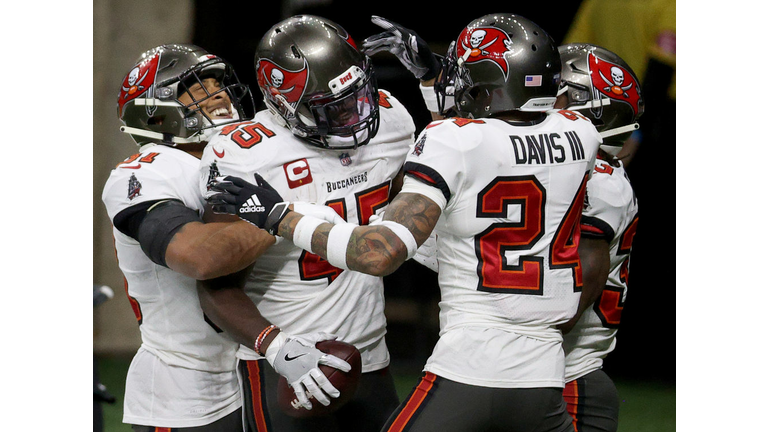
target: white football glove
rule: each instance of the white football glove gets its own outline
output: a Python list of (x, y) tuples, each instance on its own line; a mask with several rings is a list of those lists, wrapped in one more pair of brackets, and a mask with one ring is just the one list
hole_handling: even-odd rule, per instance
[(340, 396), (340, 392), (334, 387), (319, 368), (320, 364), (332, 367), (347, 372), (351, 370), (351, 366), (347, 362), (329, 354), (324, 353), (315, 347), (316, 342), (327, 340), (335, 340), (336, 336), (324, 332), (292, 336), (280, 332), (270, 344), (266, 351), (265, 358), (280, 375), (284, 376), (289, 384), (293, 389), (298, 400), (305, 409), (311, 410), (312, 406), (307, 395), (307, 391), (322, 404), (326, 406), (331, 403), (326, 393), (331, 397), (336, 398)]

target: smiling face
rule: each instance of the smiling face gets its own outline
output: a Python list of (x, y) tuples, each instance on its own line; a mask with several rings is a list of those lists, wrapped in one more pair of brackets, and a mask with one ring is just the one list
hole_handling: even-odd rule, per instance
[(212, 120), (221, 119), (232, 119), (233, 117), (231, 100), (227, 92), (221, 91), (221, 83), (215, 78), (204, 78), (202, 81), (203, 85), (196, 83), (191, 86), (188, 91), (179, 96), (178, 100), (185, 106), (189, 106), (195, 102), (206, 116)]

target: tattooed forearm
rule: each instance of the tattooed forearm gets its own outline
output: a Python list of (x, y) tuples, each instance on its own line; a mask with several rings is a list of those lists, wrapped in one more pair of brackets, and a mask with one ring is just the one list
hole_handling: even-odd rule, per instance
[[(312, 250), (317, 254), (325, 258), (327, 257), (327, 246), (328, 234), (333, 225), (329, 223), (323, 223), (314, 232), (312, 240)], [(293, 241), (296, 226), (298, 221), (304, 216), (291, 210), (283, 219), (278, 226), (278, 235), (288, 240)]]
[(407, 256), (407, 250), (402, 241), (388, 228), (380, 226), (359, 227), (354, 231), (350, 240), (350, 246), (347, 250), (347, 264), (351, 269), (369, 274), (384, 275), (392, 273), (404, 262)]
[(329, 223), (324, 223), (316, 228), (312, 238), (312, 250), (315, 254), (319, 255), (324, 258), (327, 258), (327, 249), (328, 237), (330, 230), (335, 226)]
[[(346, 247), (346, 264), (350, 269), (368, 274), (382, 276), (393, 272), (407, 259), (407, 247), (400, 238), (390, 229), (384, 226), (376, 225), (372, 226), (362, 226), (355, 228)], [(439, 206), (429, 199), (419, 194), (405, 193), (397, 196), (385, 211), (384, 219), (394, 221), (406, 227), (414, 235), (417, 245), (421, 245), (430, 235), (441, 213)], [(329, 234), (334, 225), (326, 222), (315, 228), (312, 238), (312, 251), (327, 260), (328, 240)], [(289, 212), (279, 224), (278, 235), (292, 241), (296, 225), (302, 216), (294, 212)]]
[(278, 226), (278, 235), (288, 240), (293, 240), (294, 232), (296, 225), (303, 215), (299, 214), (295, 212), (291, 211), (285, 216)]
[(390, 204), (385, 213), (384, 219), (398, 222), (410, 230), (419, 246), (429, 237), (437, 222), (441, 213), (440, 207), (431, 200), (420, 194), (408, 193), (402, 193)]
[[(407, 249), (401, 239), (388, 228), (381, 226), (368, 226), (355, 229), (351, 239), (350, 246), (347, 250), (347, 263), (351, 269), (370, 274), (379, 275), (387, 275), (396, 270), (407, 258)], [(403, 193), (398, 195), (388, 207), (384, 215), (384, 219), (394, 221), (408, 228), (419, 246), (430, 236), (441, 214), (440, 207), (431, 200), (419, 194)]]

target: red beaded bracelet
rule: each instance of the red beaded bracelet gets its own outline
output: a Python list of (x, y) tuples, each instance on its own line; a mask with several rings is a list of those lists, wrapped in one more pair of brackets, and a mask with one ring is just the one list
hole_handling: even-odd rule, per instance
[(263, 330), (261, 332), (258, 336), (255, 343), (255, 351), (260, 355), (264, 356), (265, 354), (261, 352), (261, 346), (264, 340), (270, 332), (279, 328), (274, 325), (270, 325)]

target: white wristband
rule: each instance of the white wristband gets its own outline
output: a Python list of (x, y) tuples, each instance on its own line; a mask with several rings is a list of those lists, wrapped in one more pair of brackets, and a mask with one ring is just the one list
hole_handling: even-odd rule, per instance
[(297, 246), (312, 253), (311, 247), (312, 237), (317, 227), (327, 221), (312, 216), (304, 215), (297, 224), (294, 230), (293, 243)]
[[(420, 82), (419, 86), (426, 106), (429, 111), (440, 114), (440, 110), (439, 107), (436, 93), (433, 86), (427, 87), (423, 86)], [(443, 109), (446, 110), (454, 106), (454, 99), (453, 95), (445, 95), (444, 105)]]
[(433, 86), (425, 87), (420, 82), (419, 86), (427, 109), (431, 112), (439, 113), (439, 109), (437, 100), (437, 96)]
[(346, 254), (348, 245), (353, 231), (358, 225), (346, 223), (348, 224), (338, 224), (333, 227), (328, 234), (327, 251), (327, 261), (335, 267), (346, 270), (349, 269), (346, 262)]

